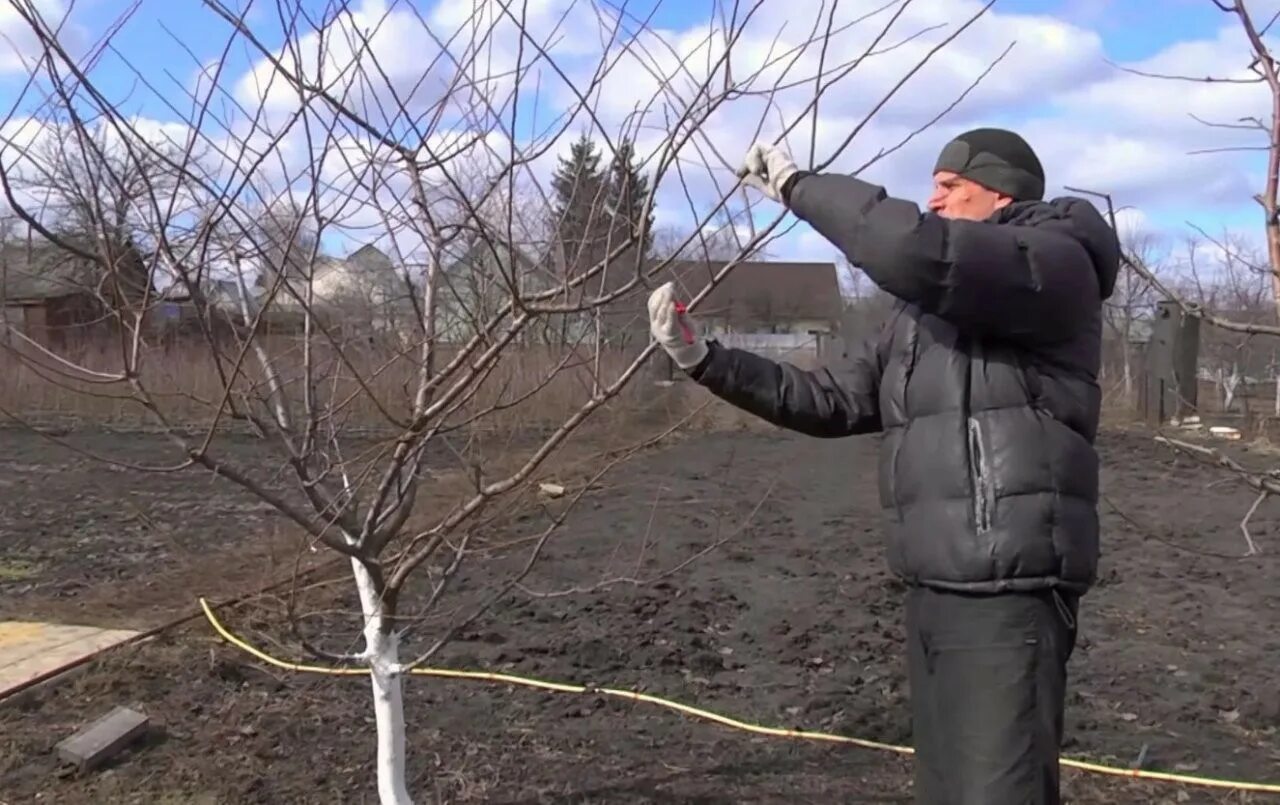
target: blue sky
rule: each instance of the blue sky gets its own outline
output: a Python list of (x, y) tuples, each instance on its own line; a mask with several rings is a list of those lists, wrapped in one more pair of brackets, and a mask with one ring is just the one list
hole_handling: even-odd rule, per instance
[(1118, 61), (1140, 60), (1154, 55), (1174, 43), (1195, 38), (1199, 34), (1220, 24), (1223, 15), (1206, 0), (1154, 0), (1147, 2), (1127, 0), (999, 0), (998, 7), (1005, 12), (1048, 15), (1097, 31), (1103, 37), (1108, 56)]
[[(1179, 237), (1190, 220), (1212, 232), (1231, 227), (1254, 237), (1259, 212), (1248, 196), (1259, 188), (1263, 163), (1256, 152), (1189, 156), (1189, 150), (1223, 144), (1221, 133), (1191, 123), (1189, 113), (1234, 117), (1268, 112), (1264, 97), (1249, 89), (1197, 86), (1139, 78), (1106, 65), (1108, 60), (1145, 69), (1236, 74), (1247, 64), (1243, 37), (1209, 0), (997, 0), (993, 11), (960, 38), (904, 91), (833, 167), (845, 171), (940, 108), (976, 68), (1016, 39), (1014, 51), (979, 88), (938, 126), (865, 174), (898, 195), (923, 200), (933, 155), (946, 137), (965, 127), (994, 124), (1023, 131), (1046, 163), (1051, 193), (1074, 181), (1112, 192), (1137, 212), (1126, 213), (1126, 225)], [(143, 3), (112, 39), (114, 46), (90, 71), (95, 85), (131, 113), (163, 123), (179, 119), (200, 66), (218, 62), (228, 39), (229, 26), (196, 0)], [(874, 93), (908, 66), (892, 54), (862, 78), (856, 73), (824, 102), (820, 141), (832, 145), (856, 123)], [(589, 3), (579, 0), (530, 0), (531, 13), (550, 19), (571, 8), (563, 27), (565, 64), (572, 68), (591, 44)], [(99, 40), (127, 6), (119, 0), (82, 0), (74, 7), (65, 41), (82, 49)], [(826, 13), (821, 2), (765, 0), (755, 37), (764, 42), (781, 30), (796, 35)], [(706, 31), (712, 2), (661, 2), (652, 22), (672, 44)], [(714, 181), (699, 179), (690, 188), (659, 189), (659, 219), (673, 227), (690, 220), (689, 196), (698, 210), (714, 202)], [(707, 140), (731, 156), (742, 152), (756, 119), (735, 111), (708, 123)], [(911, 25), (958, 24), (976, 5), (975, 0), (923, 0), (913, 5)], [(417, 13), (407, 13), (407, 4), (389, 4), (399, 26), (434, 25), (449, 17), (444, 6), (472, 6), (472, 0), (417, 3)], [(232, 93), (261, 56), (243, 42), (235, 42), (221, 63), (226, 91)], [(246, 21), (268, 47), (279, 48), (285, 39), (273, 4), (255, 0)], [(780, 257), (831, 257), (831, 249), (802, 226), (772, 250)], [(643, 94), (643, 81), (622, 70), (608, 93), (619, 124), (628, 104), (644, 103), (644, 98), (613, 102), (631, 92)], [(0, 100), (11, 106), (23, 84), (24, 71), (0, 56)], [(21, 26), (10, 12), (0, 13), (0, 28), (12, 49), (22, 50)], [(882, 5), (882, 0), (842, 0), (842, 15)], [(1254, 15), (1265, 21), (1277, 5), (1277, 0), (1251, 2)], [(401, 45), (393, 57), (412, 69), (413, 45)], [(646, 16), (657, 0), (628, 3), (632, 15)], [(639, 140), (661, 150), (661, 124)], [(379, 11), (380, 0), (354, 0), (353, 10)], [(54, 0), (38, 3), (52, 20), (64, 6)], [(555, 91), (547, 91), (543, 119), (555, 114)], [(807, 126), (804, 135), (788, 141), (794, 150), (808, 145)], [(305, 4), (318, 20), (326, 4)], [(539, 162), (545, 173), (554, 162), (549, 158)], [(180, 109), (176, 114), (157, 94)]]

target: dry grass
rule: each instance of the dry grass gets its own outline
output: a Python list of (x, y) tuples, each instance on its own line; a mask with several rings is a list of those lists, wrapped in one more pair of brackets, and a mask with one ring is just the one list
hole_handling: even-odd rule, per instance
[[(597, 381), (610, 384), (632, 362), (636, 352), (609, 351), (596, 358), (590, 350), (536, 346), (508, 349), (493, 371), (471, 387), (473, 393), (447, 417), (450, 424), (490, 433), (541, 431), (558, 426), (589, 399)], [(409, 414), (420, 356), (375, 344), (344, 347), (340, 356), (335, 350), (317, 350), (311, 357), (320, 406), (345, 425), (360, 428), (389, 428)], [(34, 364), (0, 348), (0, 369), (6, 381), (0, 387), (0, 408), (30, 421), (65, 420), (127, 428), (155, 426), (154, 418), (125, 384), (90, 384), (68, 378), (46, 359)], [(155, 347), (144, 356), (139, 381), (170, 422), (197, 427), (211, 422), (228, 386), (223, 379), (236, 366), (237, 354), (228, 346), (218, 361), (205, 345), (188, 342)], [(708, 394), (689, 382), (657, 383), (663, 358), (654, 357), (613, 401), (588, 421), (585, 429), (605, 438), (638, 431), (619, 425), (624, 422), (647, 427), (672, 423), (708, 402)], [(261, 342), (273, 359), (294, 410), (303, 412), (304, 354), (300, 338), (268, 335)], [(712, 400), (692, 417), (689, 426), (697, 430), (772, 429), (768, 424), (721, 401)], [(80, 366), (99, 372), (118, 371), (122, 364), (118, 345), (99, 339), (67, 348), (59, 353)], [(268, 390), (257, 362), (249, 355), (232, 387), (239, 398), (263, 412)], [(1137, 403), (1115, 386), (1106, 394), (1102, 414), (1103, 427), (1125, 427), (1141, 420)], [(437, 366), (445, 366), (456, 353), (456, 347), (444, 346), (437, 353)]]
[(1100, 413), (1100, 422), (1103, 427), (1126, 427), (1142, 421), (1142, 415), (1136, 402), (1117, 397), (1112, 399), (1105, 400)]
[[(450, 409), (445, 421), (453, 425), (500, 431), (551, 428), (561, 423), (588, 400), (599, 383), (610, 384), (631, 363), (636, 353), (606, 352), (597, 357), (588, 349), (521, 347), (508, 350), (491, 371), (467, 386), (468, 391)], [(316, 348), (308, 357), (300, 338), (271, 335), (260, 342), (270, 354), (291, 409), (299, 415), (306, 411), (306, 364), (310, 360), (313, 404), (326, 417), (345, 426), (392, 429), (410, 413), (419, 370), (420, 354), (377, 344), (346, 345), (342, 350)], [(187, 342), (157, 346), (144, 354), (137, 381), (169, 422), (198, 426), (214, 420), (229, 389), (237, 402), (265, 414), (270, 390), (257, 360), (250, 356), (241, 361), (231, 345), (216, 357), (206, 345)], [(138, 393), (125, 382), (105, 384), (73, 379), (48, 357), (34, 362), (0, 350), (0, 370), (7, 380), (0, 389), (0, 407), (28, 419), (54, 418), (122, 426), (145, 426), (157, 423)], [(655, 359), (608, 405), (609, 410), (634, 416), (666, 418), (683, 410), (688, 394), (655, 393)], [(61, 356), (94, 372), (118, 372), (122, 365), (120, 347), (105, 340), (63, 348)], [(436, 366), (445, 366), (455, 354), (456, 346), (439, 349)]]

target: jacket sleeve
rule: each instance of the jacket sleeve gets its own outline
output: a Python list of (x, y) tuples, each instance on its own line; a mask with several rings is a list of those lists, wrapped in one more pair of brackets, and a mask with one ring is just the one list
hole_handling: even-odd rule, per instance
[(1073, 335), (1088, 311), (1100, 303), (1099, 283), (1089, 254), (1081, 243), (1065, 231), (1069, 221), (1048, 221), (1036, 227), (965, 220), (950, 220), (925, 211), (912, 202), (888, 196), (882, 187), (848, 176), (833, 174), (798, 175), (788, 189), (788, 205), (794, 213), (836, 246), (879, 287), (899, 299), (945, 319), (967, 334), (1005, 339), (1031, 345), (1065, 340)]
[(884, 367), (880, 339), (873, 335), (855, 344), (848, 371), (838, 376), (827, 368), (810, 371), (712, 341), (706, 359), (689, 373), (691, 377), (714, 394), (741, 409), (778, 426), (816, 437), (832, 438), (876, 432), (882, 429), (878, 398), (880, 382)]

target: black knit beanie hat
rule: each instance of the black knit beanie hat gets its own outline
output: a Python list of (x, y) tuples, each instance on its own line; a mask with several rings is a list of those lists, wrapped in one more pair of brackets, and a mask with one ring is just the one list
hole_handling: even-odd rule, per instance
[(1042, 199), (1044, 192), (1044, 175), (1042, 165), (1030, 145), (1017, 133), (997, 128), (979, 128), (960, 134), (943, 148), (933, 172), (946, 171), (953, 172), (995, 191), (1009, 196), (1017, 201)]

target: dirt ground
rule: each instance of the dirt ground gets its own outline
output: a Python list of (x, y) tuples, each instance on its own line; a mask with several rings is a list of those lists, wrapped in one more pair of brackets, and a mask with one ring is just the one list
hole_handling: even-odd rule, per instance
[[(439, 666), (503, 671), (542, 679), (641, 689), (756, 723), (819, 730), (898, 744), (911, 742), (901, 638), (901, 589), (884, 568), (875, 497), (875, 438), (823, 441), (784, 434), (743, 431), (689, 437), (625, 463), (575, 509), (527, 585), (537, 592), (592, 585), (606, 575), (656, 574), (723, 540), (719, 549), (656, 583), (546, 598), (518, 595), (463, 632), (434, 662)], [(1103, 762), (1224, 778), (1280, 782), (1280, 507), (1268, 502), (1252, 529), (1265, 554), (1244, 560), (1238, 523), (1252, 496), (1219, 472), (1173, 454), (1140, 431), (1112, 431), (1103, 436), (1105, 552), (1101, 583), (1083, 602), (1081, 642), (1072, 662), (1067, 755)], [(111, 653), (42, 695), (0, 707), (0, 803), (294, 803), (373, 802), (372, 727), (366, 681), (272, 670), (219, 640), (201, 619), (146, 643)], [(476, 682), (415, 678), (406, 683), (411, 777), (420, 801), (514, 803), (658, 803), (910, 802), (909, 759), (868, 749), (758, 736), (647, 705)], [(193, 610), (195, 595), (223, 596), (257, 587), (292, 568), (295, 557), (287, 526), (229, 486), (192, 472), (157, 476), (109, 470), (30, 436), (6, 430), (0, 452), (0, 618), (44, 616), (111, 625), (150, 626)], [(160, 724), (146, 742), (101, 771), (79, 776), (58, 767), (54, 743), (114, 704), (133, 702)], [(1072, 803), (1263, 802), (1271, 798), (1068, 771), (1063, 784)], [(269, 623), (282, 604), (271, 599), (221, 612), (228, 625), (283, 656), (301, 657)], [(82, 450), (125, 450), (138, 462), (162, 461), (159, 441), (97, 432), (69, 436)], [(484, 579), (520, 559), (520, 554), (474, 564), (453, 589), (460, 607), (484, 592)], [(523, 516), (491, 541), (528, 538), (556, 513), (555, 505)], [(346, 586), (312, 587), (308, 605), (349, 606)], [(439, 623), (427, 622), (417, 632), (438, 635)], [(1257, 465), (1274, 458), (1243, 455)]]

